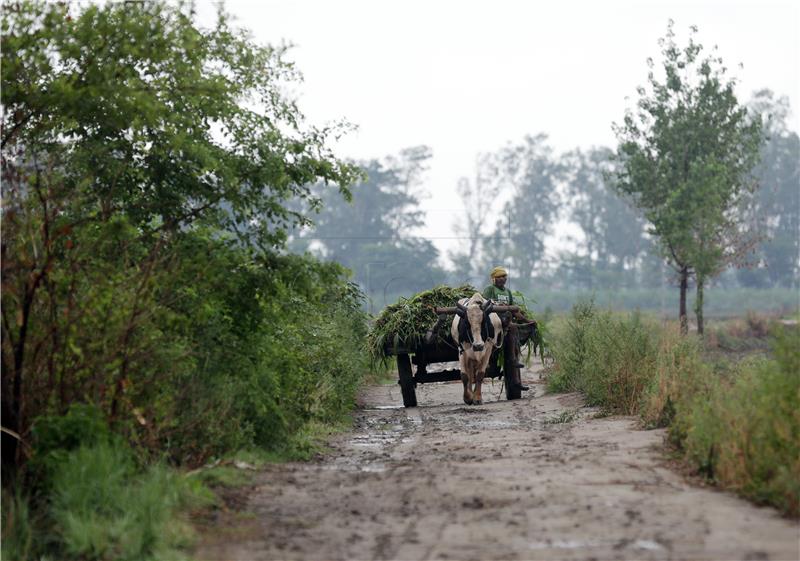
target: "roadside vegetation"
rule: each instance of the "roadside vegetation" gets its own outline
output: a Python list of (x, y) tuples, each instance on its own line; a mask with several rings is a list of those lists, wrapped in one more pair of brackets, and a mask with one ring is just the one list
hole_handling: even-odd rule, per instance
[(692, 335), (681, 335), (677, 323), (665, 323), (638, 313), (622, 314), (597, 309), (591, 301), (576, 305), (568, 319), (558, 325), (552, 350), (556, 360), (547, 381), (549, 391), (578, 391), (584, 393), (589, 405), (601, 407), (604, 412), (639, 416), (645, 428), (668, 427), (669, 442), (692, 469), (715, 483), (762, 504), (773, 505), (787, 515), (800, 517), (800, 344), (796, 327), (786, 327), (757, 315), (708, 327), (705, 339)]
[(234, 482), (224, 461), (219, 470), (197, 469), (245, 450), (259, 450), (273, 459), (310, 456), (321, 434), (346, 421), (366, 366), (364, 297), (342, 266), (285, 251), (288, 228), (308, 223), (308, 216), (290, 209), (301, 199), (312, 208), (321, 204), (310, 185), (323, 183), (338, 196), (349, 197), (348, 186), (362, 177), (358, 167), (335, 158), (326, 145), (342, 128), (318, 129), (308, 125), (283, 87), (299, 77), (284, 57), (285, 49), (256, 45), (222, 15), (212, 29), (198, 30), (190, 4), (18, 2), (2, 13), (2, 280), (2, 559), (180, 559), (192, 536), (186, 513), (218, 503), (207, 487)]

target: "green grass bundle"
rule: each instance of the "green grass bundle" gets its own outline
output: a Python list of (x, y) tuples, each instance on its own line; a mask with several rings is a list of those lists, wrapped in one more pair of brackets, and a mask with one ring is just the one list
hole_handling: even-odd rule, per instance
[[(367, 336), (367, 348), (372, 359), (377, 362), (386, 360), (386, 348), (392, 349), (401, 346), (415, 346), (421, 342), (427, 332), (437, 321), (438, 317), (434, 310), (435, 307), (443, 307), (454, 306), (459, 299), (471, 297), (478, 290), (468, 283), (455, 288), (441, 285), (427, 291), (421, 292), (409, 298), (401, 298), (397, 303), (387, 306), (377, 317)], [(440, 325), (439, 334), (444, 335), (449, 331), (449, 322)]]

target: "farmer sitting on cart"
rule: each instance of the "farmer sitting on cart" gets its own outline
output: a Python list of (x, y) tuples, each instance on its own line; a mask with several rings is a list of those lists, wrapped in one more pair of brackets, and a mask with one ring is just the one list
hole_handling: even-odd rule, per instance
[[(486, 287), (482, 294), (484, 298), (492, 300), (497, 303), (503, 305), (514, 305), (513, 296), (510, 290), (505, 288), (508, 277), (507, 270), (499, 266), (492, 269), (490, 276), (492, 284)], [(525, 317), (521, 311), (512, 313), (508, 312), (501, 315), (503, 326), (508, 328), (508, 341), (514, 348), (513, 350), (518, 362), (517, 367), (521, 369), (524, 365), (519, 362), (520, 350), (519, 339), (519, 335), (517, 327), (511, 320), (512, 318), (531, 325), (536, 329), (536, 322)], [(527, 386), (520, 384), (520, 389), (524, 391), (530, 390)]]

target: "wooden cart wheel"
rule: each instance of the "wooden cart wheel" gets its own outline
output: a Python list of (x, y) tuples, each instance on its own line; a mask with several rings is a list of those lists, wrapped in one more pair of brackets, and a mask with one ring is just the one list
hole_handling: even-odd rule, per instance
[(520, 399), (522, 392), (520, 388), (521, 380), (520, 370), (516, 365), (518, 360), (511, 341), (507, 339), (504, 349), (504, 376), (506, 396), (508, 400)]
[(397, 354), (397, 361), (399, 377), (398, 382), (401, 388), (404, 406), (407, 407), (417, 407), (417, 401), (415, 391), (415, 383), (413, 377), (410, 358), (408, 354)]

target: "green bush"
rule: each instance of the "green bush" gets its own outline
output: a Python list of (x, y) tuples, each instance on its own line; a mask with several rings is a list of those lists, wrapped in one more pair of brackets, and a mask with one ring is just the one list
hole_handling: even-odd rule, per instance
[(185, 511), (209, 505), (214, 499), (197, 479), (184, 476), (165, 466), (156, 464), (144, 469), (138, 467), (132, 450), (117, 440), (78, 445), (70, 450), (61, 447), (60, 464), (49, 473), (46, 495), (23, 496), (18, 488), (11, 496), (4, 489), (2, 531), (2, 558), (12, 560), (38, 559), (115, 560), (185, 559), (181, 551), (190, 544), (192, 530), (181, 514)]
[(555, 359), (555, 365), (547, 380), (548, 391), (561, 392), (582, 391), (588, 368), (588, 356), (589, 350), (588, 333), (595, 318), (596, 312), (593, 301), (582, 301), (574, 305), (570, 317), (556, 334), (552, 352)]
[(712, 365), (703, 359), (703, 342), (696, 336), (681, 336), (676, 325), (661, 325), (643, 320), (638, 313), (623, 316), (595, 310), (591, 302), (576, 305), (570, 318), (557, 334), (554, 350), (556, 364), (548, 379), (549, 391), (581, 391), (590, 405), (598, 405), (609, 411), (639, 415), (645, 427), (669, 427), (669, 438), (692, 467), (720, 485), (761, 503), (773, 505), (789, 515), (800, 515), (800, 348), (796, 332), (776, 331), (772, 360), (755, 357), (731, 366)]
[(775, 341), (775, 359), (746, 362), (740, 366), (733, 381), (719, 379), (691, 397), (686, 417), (674, 430), (673, 439), (681, 445), (687, 458), (701, 471), (721, 485), (761, 503), (770, 504), (791, 515), (800, 516), (800, 368), (800, 354), (796, 334), (777, 333)]
[(180, 558), (177, 548), (187, 545), (191, 534), (188, 526), (177, 514), (191, 502), (199, 503), (204, 495), (192, 481), (164, 467), (155, 465), (142, 472), (137, 470), (130, 451), (120, 445), (99, 444), (91, 447), (83, 446), (69, 453), (65, 462), (54, 476), (50, 512), (59, 545), (57, 549), (73, 559), (109, 560), (129, 560)]
[(655, 364), (649, 374), (648, 386), (644, 394), (639, 412), (647, 428), (658, 428), (672, 425), (672, 435), (684, 431), (686, 416), (691, 407), (691, 401), (695, 395), (705, 395), (711, 391), (716, 379), (712, 368), (703, 361), (702, 355), (703, 343), (698, 337), (681, 335), (677, 324), (667, 324), (657, 329), (656, 340), (657, 348)]
[(643, 395), (650, 381), (650, 374), (656, 362), (657, 350), (656, 344), (657, 336), (654, 326), (647, 324), (639, 313), (621, 316), (606, 312), (598, 312), (591, 301), (576, 305), (563, 333), (557, 339), (553, 349), (555, 367), (548, 380), (548, 390), (553, 391), (579, 391), (585, 394), (588, 404), (600, 406), (612, 411), (630, 414), (638, 412)]
[(363, 175), (356, 165), (336, 158), (327, 145), (344, 126), (318, 128), (308, 123), (280, 86), (299, 77), (281, 47), (260, 46), (222, 14), (210, 28), (200, 27), (190, 6), (157, 0), (141, 4), (22, 2), (2, 12), (3, 125), (15, 130), (3, 148), (3, 312), (3, 375), (3, 465), (4, 503), (3, 530), (18, 528), (15, 555), (36, 557), (39, 551), (56, 558), (105, 559), (169, 558), (176, 526), (169, 521), (180, 507), (178, 475), (159, 465), (194, 466), (245, 447), (306, 452), (315, 427), (344, 419), (364, 370), (362, 297), (343, 267), (285, 253), (287, 236), (310, 223), (310, 213), (322, 207), (318, 182), (350, 199), (349, 187)]
[(31, 430), (32, 440), (32, 455), (27, 467), (30, 473), (40, 484), (47, 485), (51, 482), (53, 474), (62, 466), (70, 452), (82, 446), (93, 446), (99, 444), (108, 444), (112, 438), (111, 430), (97, 407), (81, 403), (73, 403), (65, 415), (47, 415), (37, 418)]
[(241, 251), (210, 240), (194, 242), (214, 249), (196, 249), (197, 258), (192, 268), (206, 272), (199, 279), (193, 270), (186, 273), (196, 279), (190, 291), (182, 288), (172, 307), (183, 320), (174, 327), (194, 348), (195, 369), (178, 375), (163, 391), (172, 401), (159, 424), (165, 428), (161, 443), (172, 456), (192, 464), (241, 448), (260, 447), (275, 450), (291, 447), (292, 437), (310, 422), (334, 423), (344, 418), (354, 402), (356, 389), (367, 369), (364, 341), (367, 320), (361, 309), (362, 295), (356, 286), (346, 281), (346, 271), (336, 264), (325, 264), (303, 256), (275, 256), (268, 262), (254, 262)]

